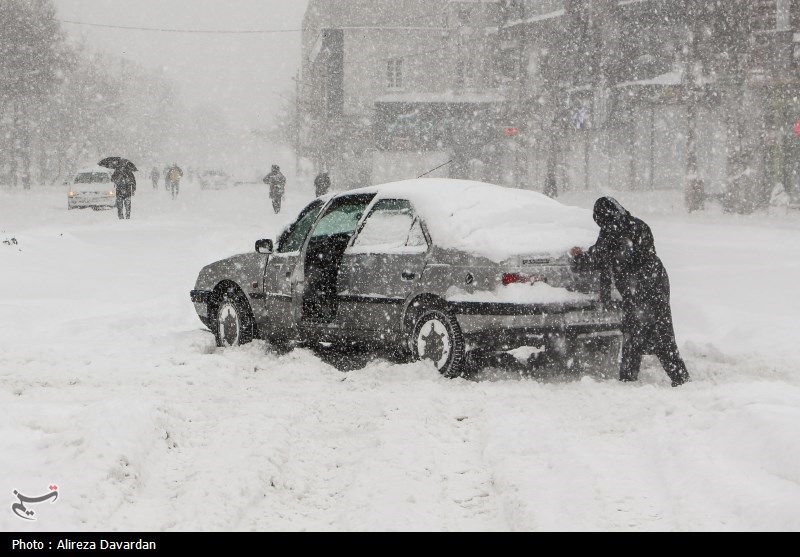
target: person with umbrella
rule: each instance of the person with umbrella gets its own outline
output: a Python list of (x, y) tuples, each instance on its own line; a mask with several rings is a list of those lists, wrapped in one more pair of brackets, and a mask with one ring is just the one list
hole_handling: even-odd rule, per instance
[(572, 248), (570, 255), (577, 270), (592, 269), (599, 271), (601, 275), (600, 295), (602, 303), (609, 303), (612, 280), (622, 297), (624, 340), (620, 373), (620, 382), (638, 381), (641, 361), (644, 354), (655, 354), (672, 382), (672, 387), (677, 387), (689, 381), (689, 374), (677, 347), (670, 305), (670, 285), (668, 276), (661, 260), (657, 255), (651, 230), (647, 224), (631, 215), (615, 198), (602, 197), (595, 203), (593, 217), (600, 229), (599, 236), (595, 245), (585, 252), (579, 247)]
[(115, 184), (116, 188), (116, 204), (119, 220), (130, 219), (131, 211), (131, 200), (136, 191), (136, 180), (134, 174), (138, 170), (132, 162), (119, 157), (111, 157), (102, 160), (98, 163), (100, 166), (114, 170), (112, 176), (112, 180)]

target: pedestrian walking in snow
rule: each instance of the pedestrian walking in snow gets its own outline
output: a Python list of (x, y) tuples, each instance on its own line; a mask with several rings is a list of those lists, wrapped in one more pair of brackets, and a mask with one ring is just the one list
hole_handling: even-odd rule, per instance
[(168, 188), (174, 201), (177, 198), (179, 193), (179, 187), (180, 181), (183, 176), (183, 170), (174, 162), (167, 172)]
[(273, 165), (271, 171), (262, 181), (269, 186), (270, 190), (269, 194), (272, 201), (273, 208), (276, 215), (280, 212), (283, 199), (285, 196), (286, 177), (282, 174), (278, 165)]
[(112, 175), (112, 180), (115, 184), (116, 188), (116, 205), (119, 219), (130, 219), (132, 197), (136, 191), (136, 180), (134, 175), (130, 168), (126, 166), (119, 166)]
[(331, 185), (331, 181), (328, 172), (322, 172), (316, 177), (314, 181), (315, 191), (316, 197), (320, 197), (328, 194), (330, 190)]
[(160, 179), (161, 175), (161, 174), (157, 167), (154, 166), (151, 172), (151, 178), (154, 190), (158, 189), (158, 183)]
[(601, 231), (596, 244), (586, 252), (577, 247), (569, 251), (577, 269), (593, 269), (599, 271), (601, 276), (601, 300), (604, 304), (610, 301), (612, 281), (622, 296), (624, 316), (622, 324), (624, 339), (620, 376), (621, 381), (638, 381), (642, 355), (655, 353), (675, 388), (689, 381), (689, 374), (679, 352), (675, 337), (670, 305), (670, 287), (668, 275), (656, 252), (652, 233), (648, 225), (625, 210), (618, 201), (610, 197), (603, 197), (596, 202), (593, 216)]

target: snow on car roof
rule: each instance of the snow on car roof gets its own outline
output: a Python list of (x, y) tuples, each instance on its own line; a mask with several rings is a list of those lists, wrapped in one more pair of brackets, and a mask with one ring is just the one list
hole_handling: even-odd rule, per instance
[(585, 247), (593, 244), (599, 232), (590, 211), (566, 205), (536, 192), (471, 181), (444, 179), (417, 179), (364, 188), (357, 192), (377, 192), (377, 198), (403, 198), (409, 200), (423, 219), (435, 244), (441, 247), (461, 250), (499, 262), (521, 255), (535, 255), (562, 256), (573, 246)]
[(75, 174), (96, 173), (106, 173), (111, 174), (113, 171), (107, 168), (99, 166), (93, 166), (87, 167), (77, 170)]

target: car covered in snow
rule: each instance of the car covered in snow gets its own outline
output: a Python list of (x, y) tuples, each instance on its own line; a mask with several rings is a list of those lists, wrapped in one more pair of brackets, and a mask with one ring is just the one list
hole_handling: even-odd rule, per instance
[(112, 170), (98, 166), (86, 168), (78, 171), (72, 179), (68, 181), (68, 209), (91, 208), (97, 210), (115, 207), (116, 203), (116, 187), (112, 180)]
[(259, 239), (253, 252), (218, 261), (202, 269), (190, 297), (201, 320), (215, 335), (218, 346), (236, 346), (258, 338), (280, 343), (291, 341), (387, 347), (412, 359), (430, 360), (444, 376), (455, 377), (470, 373), (479, 354), (522, 351), (531, 367), (557, 365), (569, 371), (601, 359), (613, 368), (618, 360), (621, 314), (613, 307), (603, 307), (598, 298), (598, 277), (592, 272), (577, 272), (567, 253), (572, 246), (590, 247), (598, 233), (589, 211), (565, 205), (535, 192), (459, 180), (423, 179), (382, 185), (326, 196), (312, 201), (275, 240)]
[(202, 190), (213, 190), (224, 189), (232, 185), (234, 180), (229, 174), (221, 170), (207, 170), (200, 173), (199, 178), (200, 186)]

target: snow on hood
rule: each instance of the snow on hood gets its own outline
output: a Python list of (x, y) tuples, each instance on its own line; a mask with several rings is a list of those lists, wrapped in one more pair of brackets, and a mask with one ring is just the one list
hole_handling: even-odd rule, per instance
[(392, 183), (359, 190), (377, 192), (377, 198), (407, 198), (423, 219), (435, 245), (444, 248), (462, 250), (500, 263), (516, 256), (536, 254), (559, 257), (575, 246), (587, 247), (593, 244), (599, 232), (590, 211), (576, 207), (567, 206), (539, 193), (478, 182), (446, 179), (420, 179)]

